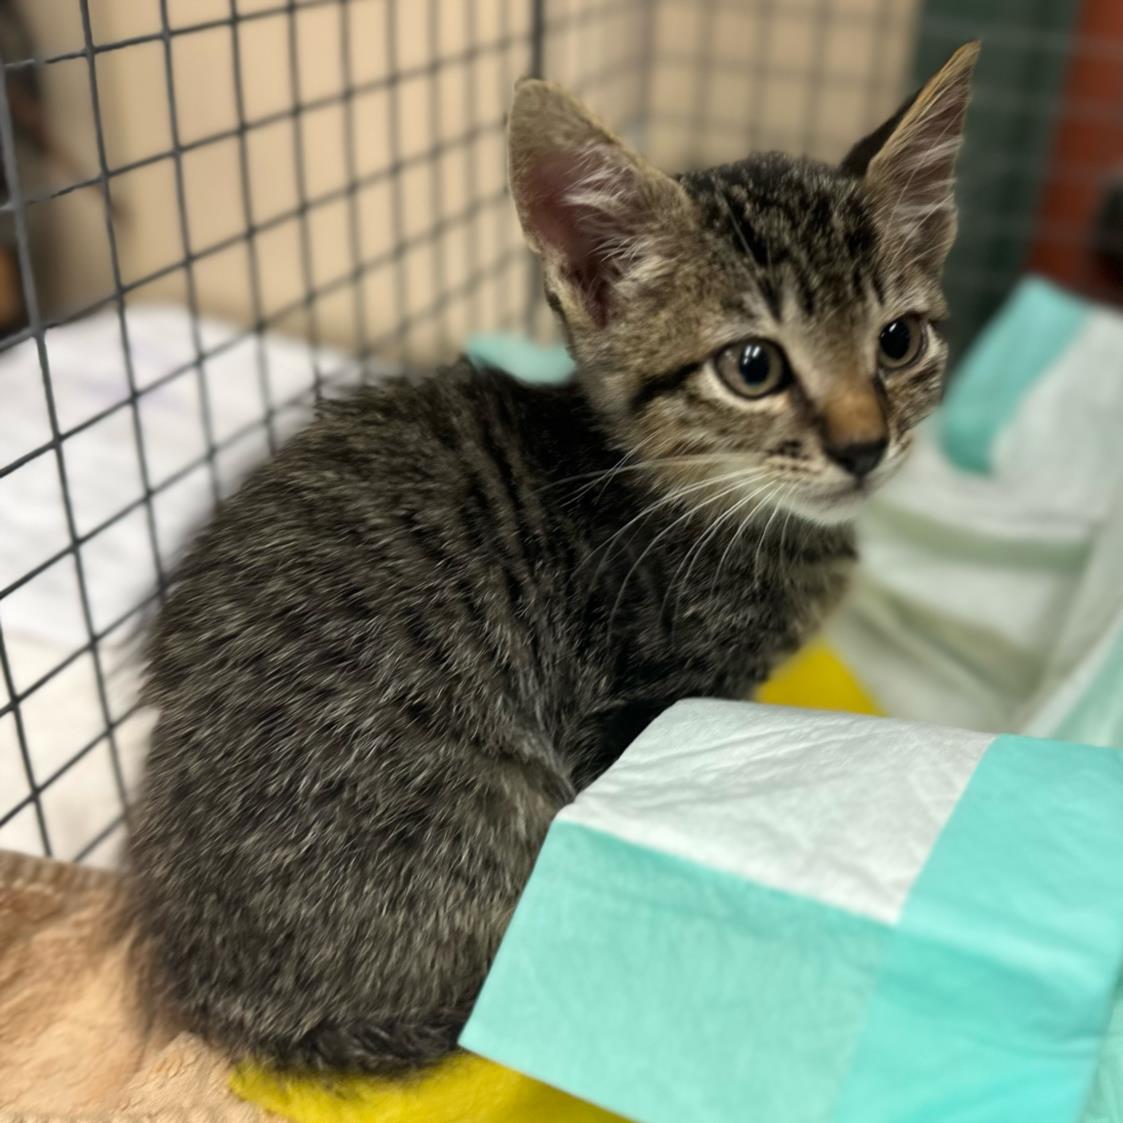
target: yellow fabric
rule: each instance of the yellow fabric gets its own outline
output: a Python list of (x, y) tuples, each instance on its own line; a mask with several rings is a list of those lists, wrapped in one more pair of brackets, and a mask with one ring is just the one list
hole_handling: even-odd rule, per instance
[(777, 671), (757, 692), (755, 699), (763, 703), (883, 716), (885, 712), (866, 691), (845, 665), (823, 641), (816, 641), (803, 649)]
[(320, 1078), (284, 1076), (246, 1065), (237, 1070), (230, 1084), (237, 1095), (295, 1123), (624, 1123), (619, 1117), (482, 1058), (461, 1053), (419, 1077), (399, 1081), (356, 1077)]
[[(237, 1070), (231, 1088), (241, 1097), (295, 1123), (555, 1123), (612, 1123), (620, 1118), (483, 1058), (462, 1053), (420, 1076), (400, 1081), (359, 1077), (321, 1078), (284, 1076), (249, 1066)], [(804, 649), (780, 669), (758, 691), (757, 700), (765, 703), (869, 714), (884, 713), (825, 642), (816, 642)]]

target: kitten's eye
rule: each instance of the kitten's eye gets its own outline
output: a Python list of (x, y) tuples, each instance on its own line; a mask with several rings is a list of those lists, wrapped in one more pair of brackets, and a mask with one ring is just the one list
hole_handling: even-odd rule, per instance
[(903, 368), (915, 360), (922, 350), (925, 339), (925, 330), (923, 321), (917, 315), (907, 315), (890, 322), (881, 331), (879, 338), (879, 362), (882, 367), (891, 370)]
[(784, 352), (777, 345), (765, 340), (751, 339), (725, 348), (716, 355), (715, 364), (718, 373), (733, 391), (743, 396), (758, 398), (777, 392), (785, 388), (790, 380), (790, 372)]

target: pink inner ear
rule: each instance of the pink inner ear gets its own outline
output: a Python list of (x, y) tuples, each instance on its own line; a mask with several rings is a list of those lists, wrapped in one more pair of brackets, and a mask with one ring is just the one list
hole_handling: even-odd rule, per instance
[(580, 155), (574, 151), (552, 151), (540, 156), (529, 170), (527, 189), (528, 216), (530, 224), (541, 239), (560, 252), (569, 261), (587, 254), (589, 239), (581, 232), (577, 212), (581, 209), (568, 202), (567, 197), (580, 178)]
[(604, 216), (589, 205), (571, 202), (570, 195), (588, 172), (588, 156), (571, 150), (558, 150), (541, 155), (527, 173), (525, 212), (528, 224), (542, 242), (556, 250), (564, 260), (566, 274), (571, 283), (582, 291), (591, 315), (602, 327), (608, 316), (609, 285), (616, 270), (605, 243)]

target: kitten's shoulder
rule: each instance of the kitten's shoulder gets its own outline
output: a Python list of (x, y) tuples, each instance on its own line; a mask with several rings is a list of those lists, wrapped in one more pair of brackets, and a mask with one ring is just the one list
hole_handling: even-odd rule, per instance
[(575, 385), (531, 385), (495, 368), (477, 368), (465, 357), (458, 362), (422, 375), (411, 374), (380, 380), (319, 404), (316, 420), (303, 435), (304, 441), (320, 447), (361, 449), (381, 460), (416, 455), (424, 451), (460, 455), (467, 447), (478, 445), (482, 439), (502, 436), (550, 445), (573, 438), (595, 424)]

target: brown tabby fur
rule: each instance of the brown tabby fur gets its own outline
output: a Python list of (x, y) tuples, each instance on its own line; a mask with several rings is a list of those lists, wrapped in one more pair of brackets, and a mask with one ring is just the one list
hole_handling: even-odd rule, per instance
[[(553, 814), (604, 770), (660, 709), (686, 695), (743, 696), (815, 629), (842, 592), (853, 551), (848, 521), (866, 494), (892, 472), (939, 393), (946, 351), (934, 326), (918, 361), (899, 371), (878, 369), (879, 331), (904, 313), (942, 320), (940, 269), (954, 232), (951, 177), (976, 47), (969, 46), (839, 168), (769, 153), (675, 180), (650, 167), (553, 85), (522, 82), (509, 125), (513, 195), (578, 365), (575, 386), (535, 389), (462, 362), (430, 378), (394, 381), (331, 404), (221, 508), (178, 570), (149, 645), (148, 696), (160, 711), (131, 843), (135, 913), (154, 972), (188, 1025), (229, 1051), (295, 1067), (393, 1072), (435, 1061), (453, 1048)], [(784, 391), (753, 400), (715, 375), (714, 352), (749, 336), (770, 338), (788, 354), (794, 379)], [(848, 447), (887, 441), (881, 463), (860, 478), (838, 460)]]

